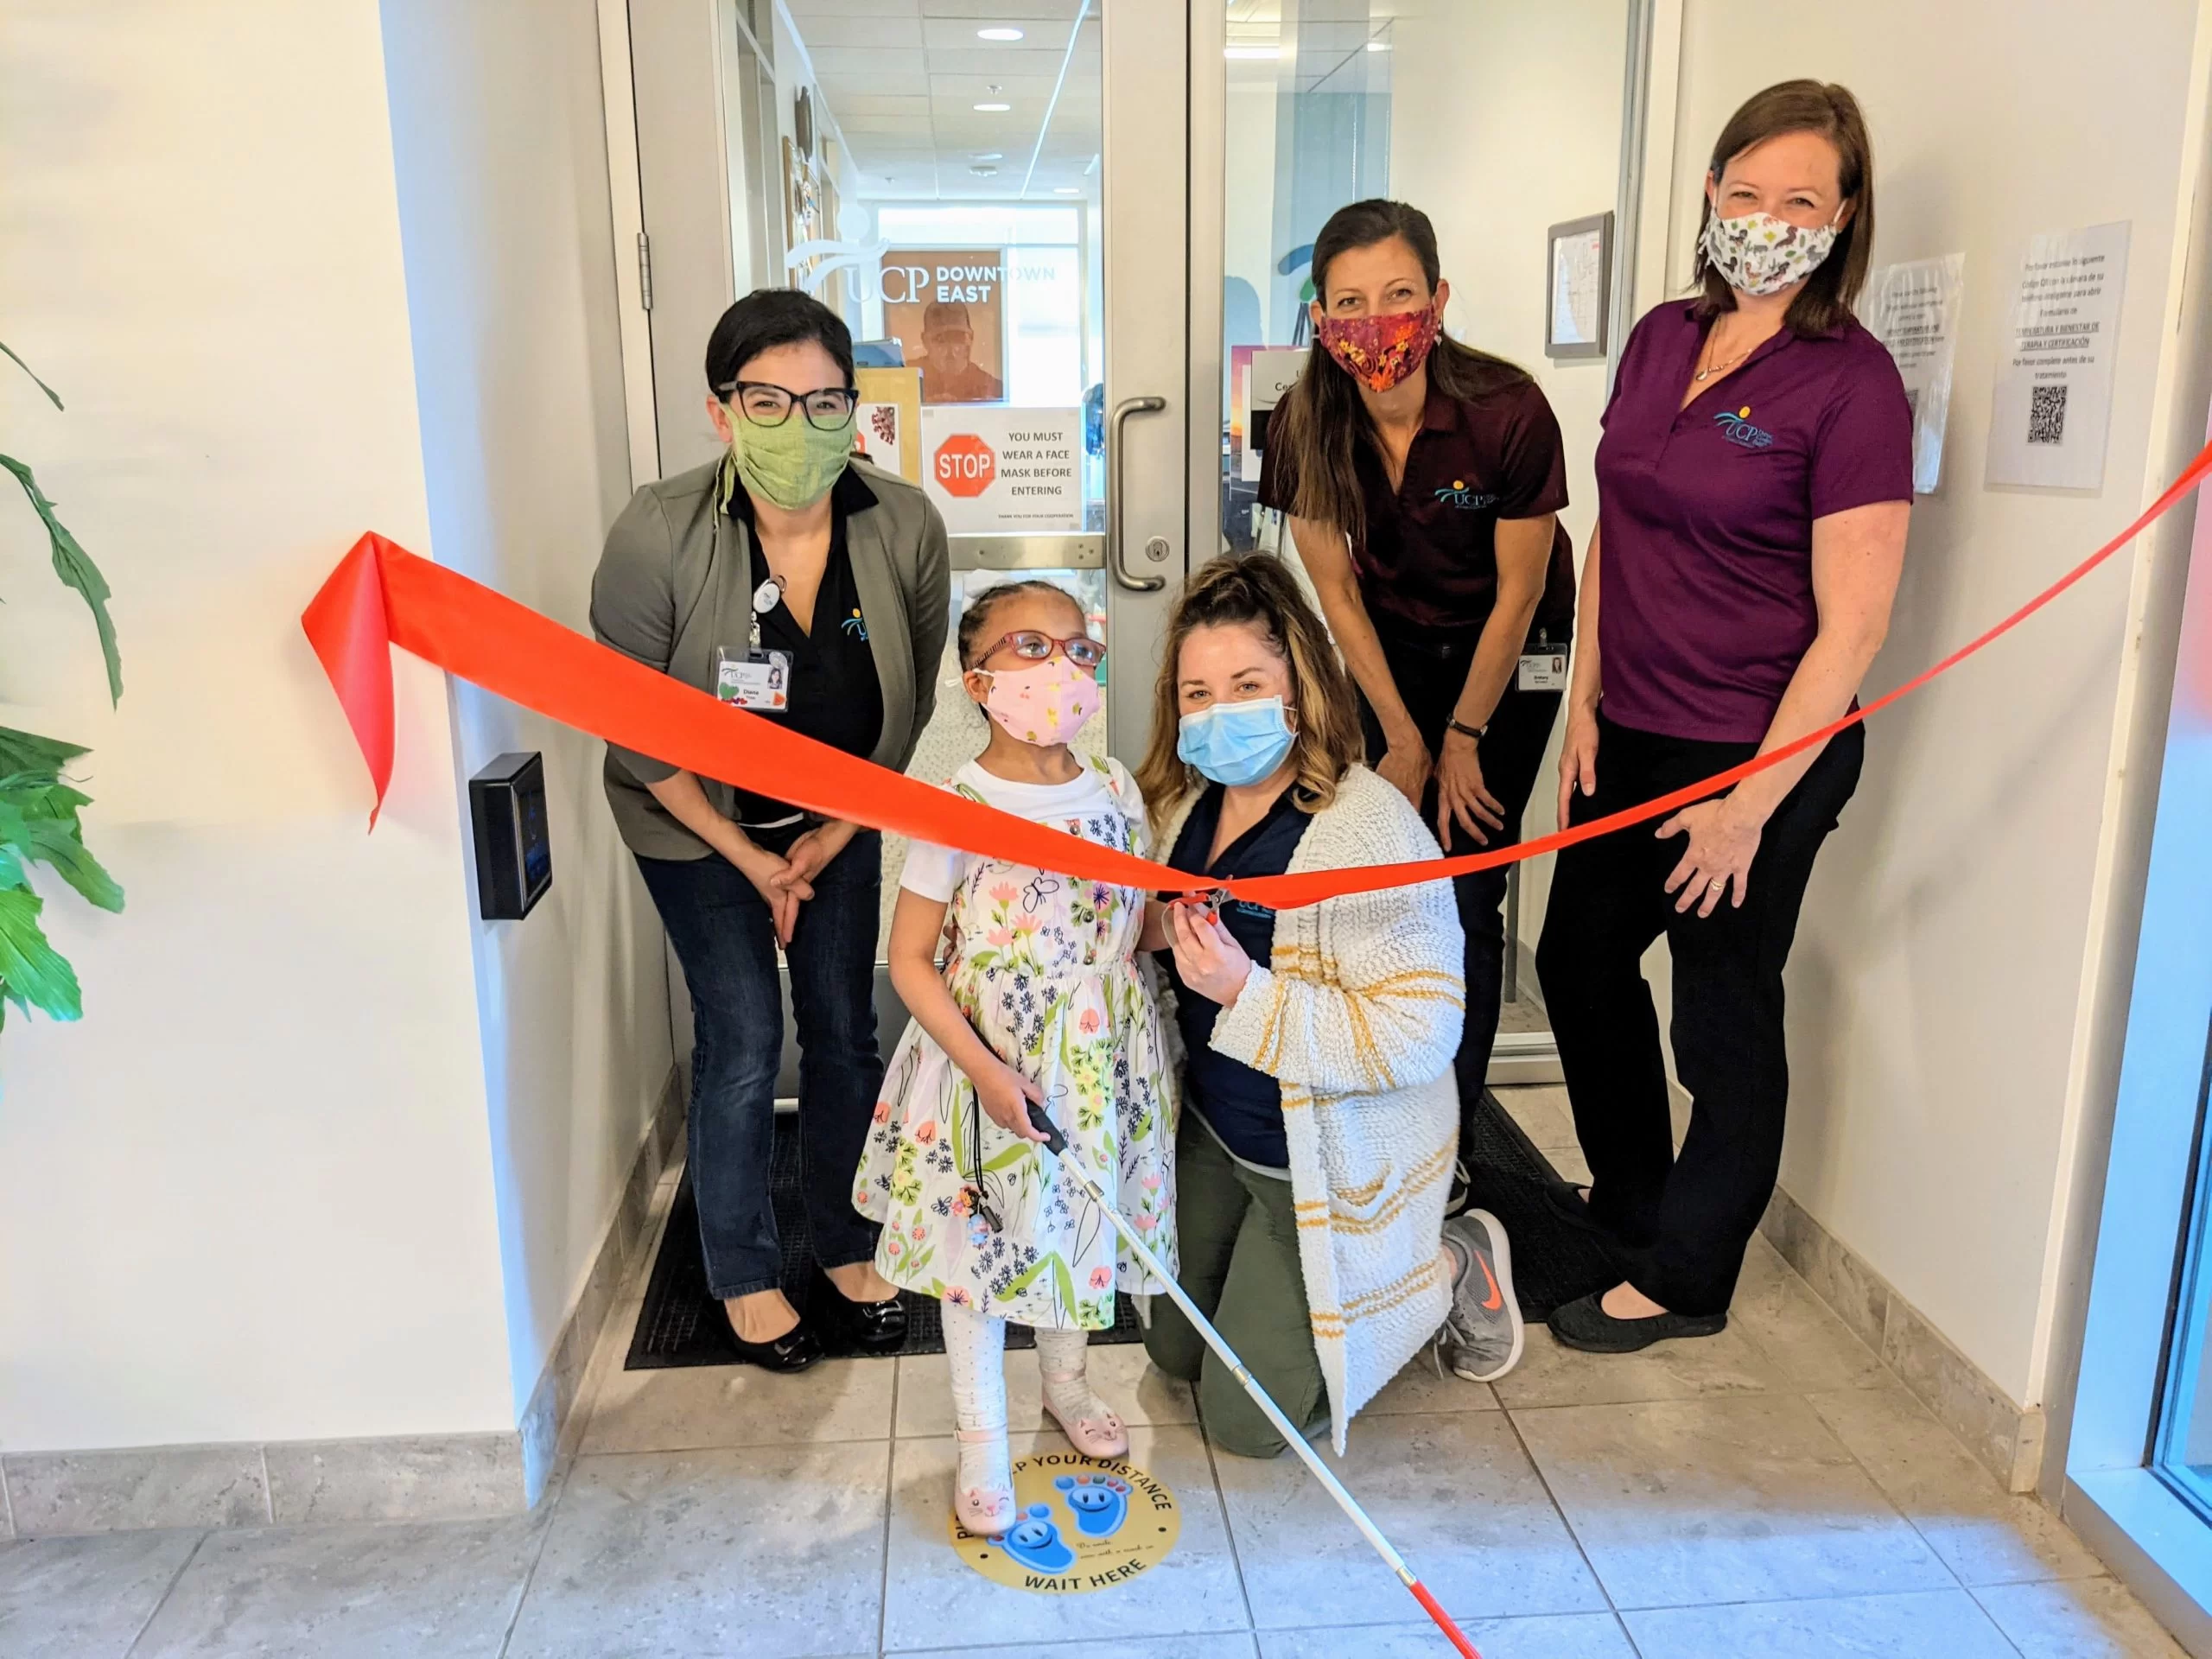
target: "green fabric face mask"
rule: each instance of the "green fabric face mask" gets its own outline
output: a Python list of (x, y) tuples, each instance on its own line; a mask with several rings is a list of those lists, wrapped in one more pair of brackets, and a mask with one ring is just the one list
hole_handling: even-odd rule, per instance
[(851, 450), (854, 423), (852, 416), (834, 429), (817, 429), (796, 407), (784, 423), (766, 427), (752, 422), (738, 409), (729, 408), (728, 417), (734, 436), (733, 451), (737, 472), (748, 491), (786, 511), (800, 509), (821, 499), (842, 474)]

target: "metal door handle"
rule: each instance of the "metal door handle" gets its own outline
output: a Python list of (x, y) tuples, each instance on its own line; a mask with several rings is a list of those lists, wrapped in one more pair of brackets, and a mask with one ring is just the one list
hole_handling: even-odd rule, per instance
[(1127, 418), (1133, 414), (1157, 412), (1167, 408), (1166, 399), (1158, 396), (1141, 396), (1126, 399), (1115, 405), (1108, 428), (1107, 482), (1107, 529), (1109, 543), (1109, 569), (1116, 584), (1129, 591), (1145, 593), (1160, 591), (1166, 584), (1165, 575), (1139, 576), (1130, 573), (1125, 563), (1122, 519), (1122, 480), (1123, 427)]

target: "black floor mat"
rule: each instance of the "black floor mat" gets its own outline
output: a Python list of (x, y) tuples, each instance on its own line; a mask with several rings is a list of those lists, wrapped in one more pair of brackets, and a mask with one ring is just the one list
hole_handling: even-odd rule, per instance
[[(630, 1370), (721, 1365), (738, 1363), (728, 1322), (719, 1301), (710, 1295), (699, 1239), (696, 1201), (687, 1169), (673, 1202), (624, 1369)], [(777, 1120), (771, 1173), (771, 1192), (783, 1254), (781, 1277), (785, 1294), (804, 1316), (817, 1287), (810, 1240), (801, 1191), (798, 1128), (795, 1116), (782, 1113)], [(932, 1297), (906, 1292), (901, 1296), (908, 1310), (908, 1337), (899, 1354), (921, 1355), (944, 1352), (938, 1301)], [(1090, 1335), (1094, 1344), (1139, 1342), (1142, 1333), (1128, 1297), (1118, 1297), (1116, 1325)], [(1025, 1325), (1009, 1324), (1007, 1345), (1013, 1348), (1033, 1347), (1033, 1335)], [(830, 1325), (821, 1327), (829, 1352), (839, 1353)]]
[[(1591, 1236), (1560, 1221), (1545, 1201), (1542, 1186), (1555, 1173), (1493, 1094), (1487, 1092), (1471, 1118), (1471, 1138), (1461, 1152), (1472, 1176), (1470, 1202), (1496, 1216), (1510, 1240), (1516, 1295), (1528, 1318), (1541, 1319), (1560, 1304), (1618, 1282), (1621, 1276)], [(736, 1363), (728, 1319), (709, 1290), (698, 1237), (696, 1203), (687, 1171), (673, 1202), (626, 1363), (627, 1370)], [(810, 1238), (799, 1185), (799, 1143), (796, 1118), (785, 1114), (778, 1118), (771, 1176), (772, 1196), (784, 1253), (782, 1282), (794, 1306), (805, 1313), (816, 1287)], [(908, 1338), (900, 1353), (919, 1355), (944, 1351), (938, 1302), (911, 1292), (904, 1296), (909, 1313)], [(1130, 1299), (1121, 1296), (1114, 1328), (1091, 1335), (1093, 1343), (1128, 1343), (1141, 1339)], [(1010, 1348), (1034, 1345), (1029, 1328), (1014, 1324), (1007, 1332)]]
[(1510, 1241), (1516, 1295), (1527, 1318), (1543, 1320), (1559, 1306), (1620, 1282), (1622, 1273), (1590, 1235), (1560, 1220), (1544, 1197), (1544, 1184), (1557, 1178), (1555, 1171), (1491, 1091), (1486, 1091), (1478, 1107), (1467, 1115), (1469, 1135), (1460, 1154), (1471, 1174), (1469, 1203), (1495, 1215)]

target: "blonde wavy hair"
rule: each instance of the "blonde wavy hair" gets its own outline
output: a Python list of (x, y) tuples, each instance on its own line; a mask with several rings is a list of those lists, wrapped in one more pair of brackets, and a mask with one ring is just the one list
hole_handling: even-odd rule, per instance
[(1162, 667), (1156, 686), (1151, 742), (1136, 776), (1155, 830), (1165, 825), (1185, 797), (1203, 785), (1204, 779), (1177, 753), (1180, 713), (1178, 683), (1182, 643), (1196, 629), (1238, 625), (1253, 626), (1288, 666), (1297, 728), (1291, 753), (1294, 803), (1309, 814), (1330, 805), (1348, 768), (1364, 759), (1355, 689), (1325, 628), (1288, 568), (1273, 554), (1253, 553), (1219, 556), (1192, 575), (1179, 596), (1166, 631)]

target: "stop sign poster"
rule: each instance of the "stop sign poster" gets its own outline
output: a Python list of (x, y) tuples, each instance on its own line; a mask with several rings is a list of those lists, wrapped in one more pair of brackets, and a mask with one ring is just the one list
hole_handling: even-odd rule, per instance
[(1081, 409), (924, 404), (921, 409), (923, 482), (951, 533), (1077, 531), (1083, 527), (1083, 421)]

